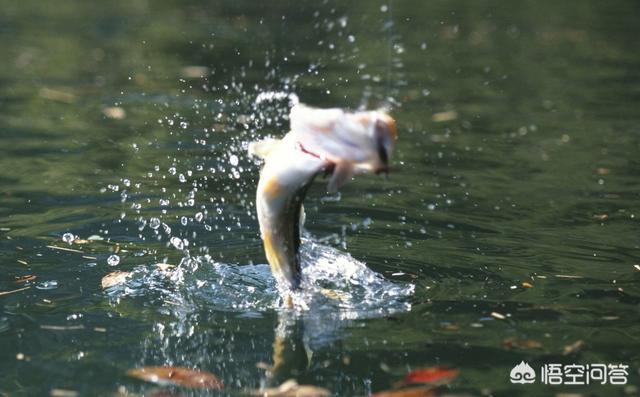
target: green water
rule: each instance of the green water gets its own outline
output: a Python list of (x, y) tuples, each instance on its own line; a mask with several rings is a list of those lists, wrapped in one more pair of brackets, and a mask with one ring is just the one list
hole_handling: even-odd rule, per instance
[[(604, 396), (638, 396), (640, 357), (640, 220), (640, 8), (637, 2), (463, 1), (326, 2), (173, 1), (47, 2), (3, 0), (0, 11), (0, 292), (29, 288), (0, 296), (0, 396), (46, 396), (60, 388), (86, 395), (153, 394), (158, 387), (125, 376), (128, 369), (148, 365), (186, 366), (216, 373), (228, 387), (222, 396), (291, 378), (327, 388), (336, 396), (360, 396), (387, 389), (412, 369), (442, 365), (459, 369), (461, 375), (439, 393), (459, 395), (543, 396), (565, 393)], [(318, 106), (373, 107), (391, 103), (400, 135), (389, 180), (363, 175), (344, 187), (340, 199), (324, 197), (322, 181), (314, 185), (307, 200), (307, 227), (314, 239), (362, 261), (385, 278), (386, 287), (414, 287), (411, 297), (377, 298), (374, 312), (359, 311), (357, 299), (345, 312), (334, 302), (321, 303), (298, 315), (280, 309), (264, 264), (253, 203), (259, 166), (245, 155), (246, 144), (254, 138), (286, 132), (287, 99), (254, 103), (259, 93), (296, 93), (302, 102)], [(628, 364), (627, 386), (516, 385), (509, 382), (510, 368), (524, 360), (538, 371), (543, 364)], [(190, 257), (210, 256), (196, 268), (188, 261), (168, 276), (154, 270), (156, 263), (180, 264), (184, 253), (168, 243), (171, 236), (188, 241)], [(137, 279), (119, 289), (103, 291), (100, 278), (113, 270), (136, 271)], [(275, 338), (290, 347), (281, 369), (272, 380), (255, 363), (273, 364)], [(64, 233), (105, 239), (71, 246), (61, 241)], [(174, 395), (213, 395), (217, 393), (173, 388)], [(564, 355), (565, 347), (580, 341), (584, 346)], [(152, 229), (153, 217), (172, 229)], [(106, 263), (116, 250), (120, 261), (115, 267)], [(35, 281), (15, 282), (23, 275), (36, 275)], [(82, 252), (61, 251), (46, 246), (73, 248)]]

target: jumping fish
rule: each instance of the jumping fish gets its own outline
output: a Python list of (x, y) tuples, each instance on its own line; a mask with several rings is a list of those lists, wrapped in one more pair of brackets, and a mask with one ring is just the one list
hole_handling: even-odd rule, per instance
[(368, 172), (379, 173), (388, 173), (391, 154), (397, 139), (395, 120), (382, 110), (374, 111), (348, 112), (338, 108), (326, 109), (313, 108), (302, 104), (297, 104), (290, 110), (290, 131), (281, 140), (269, 139), (249, 144), (249, 154), (265, 159), (256, 193), (256, 204), (260, 230), (266, 256), (281, 293), (285, 295), (289, 291), (298, 289), (300, 285), (300, 260), (298, 255), (300, 243), (300, 229), (303, 222), (304, 213), (302, 205), (306, 191), (316, 176), (323, 173), (330, 175), (327, 190), (334, 193), (356, 174)]

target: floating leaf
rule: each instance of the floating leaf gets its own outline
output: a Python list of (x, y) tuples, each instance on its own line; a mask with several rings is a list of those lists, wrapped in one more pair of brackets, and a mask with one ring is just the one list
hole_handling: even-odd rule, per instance
[(459, 373), (458, 369), (453, 369), (442, 367), (429, 367), (415, 370), (406, 375), (401, 382), (401, 384), (405, 385), (421, 383), (447, 383), (457, 377)]
[(571, 344), (567, 345), (563, 348), (563, 355), (568, 355), (576, 353), (580, 351), (586, 345), (584, 341), (583, 340), (579, 340)]
[(23, 283), (32, 281), (36, 279), (37, 277), (33, 275), (25, 275), (23, 276), (15, 277), (15, 282), (18, 283)]
[(210, 373), (182, 367), (144, 367), (127, 371), (127, 375), (141, 380), (163, 385), (176, 385), (194, 388), (222, 390), (223, 386), (222, 382), (214, 375)]
[(528, 289), (531, 288), (535, 287), (532, 285), (534, 284), (532, 284), (528, 282), (522, 282), (522, 288)]
[(115, 271), (108, 274), (102, 278), (101, 284), (103, 289), (109, 288), (113, 286), (125, 283), (127, 278), (132, 274), (131, 272), (119, 271)]
[(541, 348), (542, 344), (537, 341), (529, 339), (520, 339), (513, 337), (512, 338), (508, 338), (503, 341), (503, 346), (508, 349), (530, 349)]
[(420, 387), (415, 387), (402, 389), (388, 390), (375, 393), (370, 397), (433, 397), (438, 396), (434, 388), (430, 386), (422, 386)]
[(294, 380), (292, 379), (285, 382), (278, 387), (273, 388), (250, 390), (246, 391), (251, 395), (263, 397), (327, 397), (331, 395), (330, 391), (324, 388), (311, 385), (300, 385)]

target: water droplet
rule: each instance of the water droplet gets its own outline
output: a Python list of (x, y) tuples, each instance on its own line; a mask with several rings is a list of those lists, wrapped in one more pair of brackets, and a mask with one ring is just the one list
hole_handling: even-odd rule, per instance
[(195, 214), (195, 219), (197, 222), (201, 222), (203, 220), (204, 216), (202, 212), (199, 212)]
[(120, 262), (120, 258), (117, 254), (113, 254), (109, 256), (107, 260), (107, 264), (111, 266), (115, 266), (119, 264)]
[(149, 221), (149, 227), (150, 227), (155, 230), (156, 230), (160, 227), (161, 223), (160, 219), (155, 217), (151, 217)]
[(72, 244), (75, 239), (75, 238), (74, 234), (70, 233), (66, 232), (68, 233), (64, 233), (62, 237), (62, 241), (69, 244)]
[(180, 173), (178, 178), (181, 183), (185, 183), (186, 181), (186, 176), (185, 178), (184, 174)]
[(182, 216), (180, 221), (183, 226), (187, 226), (188, 222), (188, 221), (187, 217), (183, 216)]
[(234, 154), (230, 156), (229, 161), (232, 166), (237, 166), (239, 162), (239, 161), (238, 157)]
[(170, 242), (175, 248), (179, 250), (183, 250), (184, 249), (184, 245), (183, 240), (178, 237), (174, 237), (176, 236), (172, 237), (171, 236)]

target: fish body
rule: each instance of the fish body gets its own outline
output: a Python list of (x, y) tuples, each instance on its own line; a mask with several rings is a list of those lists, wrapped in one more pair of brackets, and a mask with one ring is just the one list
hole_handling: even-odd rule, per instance
[(298, 257), (303, 200), (307, 189), (317, 175), (324, 172), (331, 174), (327, 191), (334, 192), (359, 172), (388, 172), (388, 165), (397, 135), (394, 120), (383, 111), (347, 112), (341, 109), (320, 109), (298, 104), (292, 108), (290, 114), (291, 130), (280, 140), (266, 140), (250, 144), (249, 153), (263, 158), (265, 162), (261, 171), (256, 196), (256, 204), (260, 230), (266, 256), (281, 291), (294, 290), (300, 287), (300, 262)]

